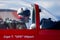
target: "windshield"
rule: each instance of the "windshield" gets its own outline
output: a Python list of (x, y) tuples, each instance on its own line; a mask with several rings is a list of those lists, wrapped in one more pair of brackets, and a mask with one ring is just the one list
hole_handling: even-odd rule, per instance
[(54, 0), (47, 0), (49, 1), (44, 0), (46, 1), (41, 1), (41, 5), (39, 5), (40, 7), (39, 8), (41, 9), (40, 16), (40, 24), (42, 25), (40, 25), (42, 29), (60, 29), (59, 25), (60, 27), (60, 1), (58, 0), (52, 1)]
[[(34, 9), (34, 6), (33, 3), (30, 4), (29, 2), (26, 1), (26, 2), (21, 0), (19, 1), (19, 0), (18, 1), (15, 1), (15, 0), (12, 1), (12, 0), (11, 1), (8, 1), (8, 0), (5, 1), (0, 1), (0, 29), (35, 29), (35, 10), (33, 10)], [(33, 5), (33, 6), (32, 6)], [(34, 12), (33, 11), (34, 11)], [(34, 13), (34, 14), (33, 14)], [(34, 22), (33, 22), (34, 21)]]

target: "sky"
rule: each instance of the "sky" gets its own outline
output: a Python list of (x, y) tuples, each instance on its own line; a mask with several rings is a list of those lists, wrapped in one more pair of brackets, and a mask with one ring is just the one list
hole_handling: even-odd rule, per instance
[[(51, 17), (53, 19), (53, 22), (54, 20), (58, 21), (58, 20), (60, 20), (60, 0), (43, 0), (43, 1), (40, 1), (41, 2), (37, 1), (39, 6), (42, 6), (40, 7), (42, 10), (45, 10), (45, 14), (43, 13), (43, 11), (42, 11), (42, 13), (40, 14), (40, 18), (42, 18), (45, 17), (46, 19), (47, 17)], [(46, 16), (48, 16), (46, 17)], [(42, 7), (42, 8), (41, 7)], [(48, 12), (48, 13), (47, 13)], [(44, 14), (44, 15), (43, 15)]]

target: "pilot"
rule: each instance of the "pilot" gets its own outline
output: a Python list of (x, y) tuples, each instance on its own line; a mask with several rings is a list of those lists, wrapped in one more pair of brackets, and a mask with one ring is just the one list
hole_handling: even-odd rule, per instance
[(18, 15), (19, 21), (17, 25), (17, 29), (27, 29), (26, 23), (29, 22), (30, 10), (27, 9), (25, 10), (24, 11), (22, 7), (19, 13), (19, 9), (17, 13), (19, 16)]

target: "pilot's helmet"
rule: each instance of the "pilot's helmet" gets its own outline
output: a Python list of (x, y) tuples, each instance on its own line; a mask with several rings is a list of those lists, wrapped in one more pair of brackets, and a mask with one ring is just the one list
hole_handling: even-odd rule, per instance
[(30, 16), (30, 11), (31, 10), (22, 8), (18, 10), (17, 13), (19, 16), (26, 16), (24, 17)]

